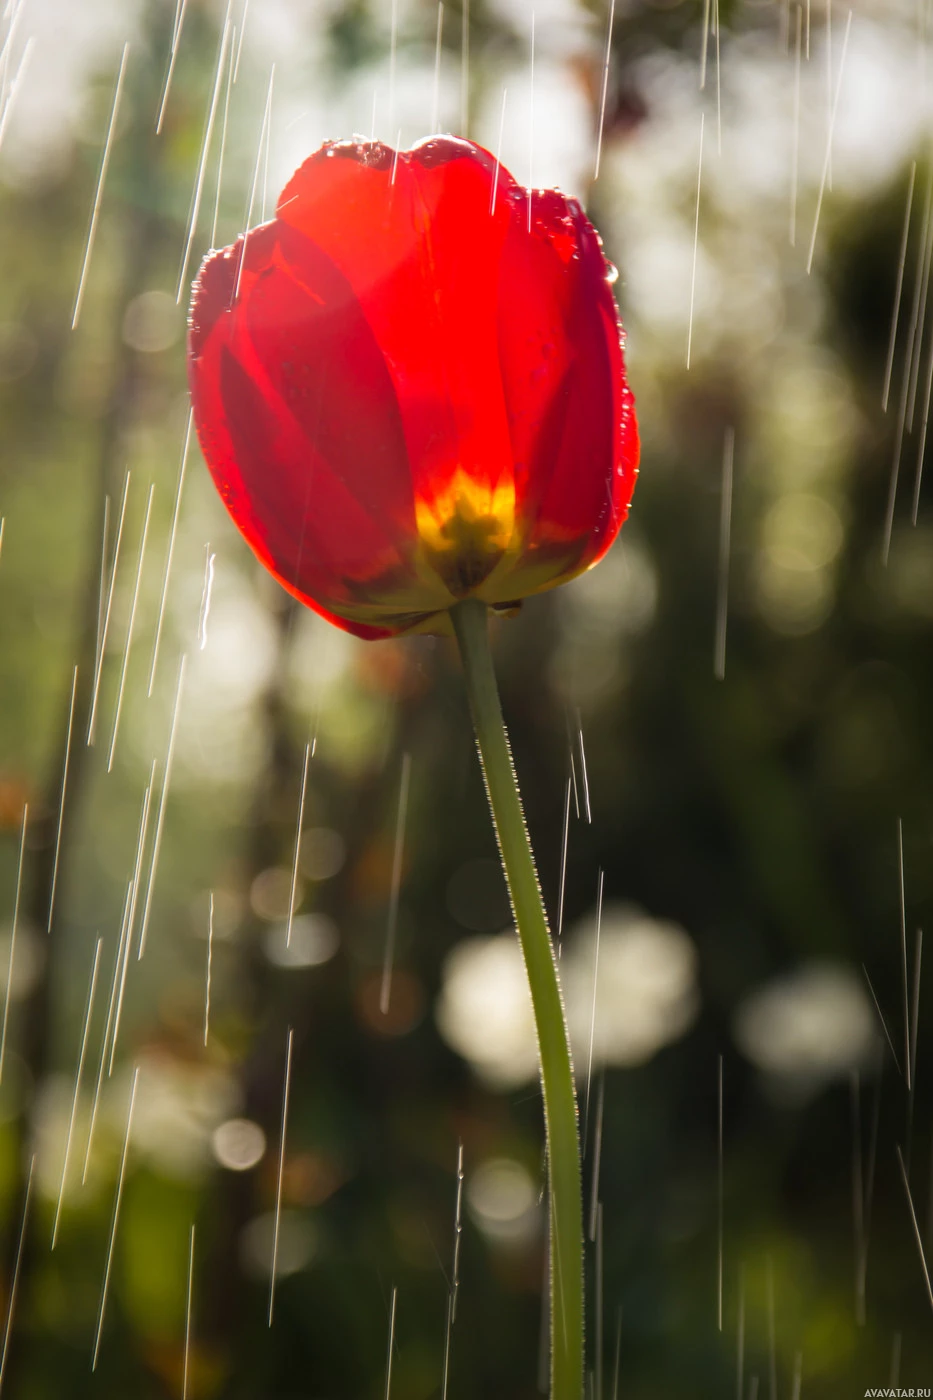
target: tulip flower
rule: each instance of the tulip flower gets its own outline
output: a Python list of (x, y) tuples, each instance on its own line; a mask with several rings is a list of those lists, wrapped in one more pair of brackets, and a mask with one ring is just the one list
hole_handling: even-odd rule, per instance
[(188, 348), (195, 421), (204, 455), (227, 508), (257, 555), (292, 594), (345, 629), (368, 638), (418, 630), (447, 631), (450, 606), (469, 596), (500, 610), (576, 575), (607, 551), (626, 515), (637, 471), (638, 439), (623, 361), (620, 324), (600, 240), (576, 202), (550, 190), (526, 192), (487, 152), (468, 142), (443, 136), (398, 153), (379, 143), (328, 143), (306, 161), (283, 190), (275, 219), (208, 257), (195, 284)]
[(524, 190), (489, 153), (467, 141), (438, 136), (399, 153), (378, 142), (327, 143), (301, 166), (279, 198), (275, 219), (207, 257), (196, 281), (190, 315), (189, 372), (195, 421), (203, 454), (227, 508), (251, 548), (290, 593), (342, 628), (368, 639), (419, 631), (454, 633), (459, 645), (493, 819), (529, 980), (538, 1037), (548, 1153), (551, 1278), (551, 1400), (581, 1400), (583, 1383), (583, 1246), (580, 1161), (572, 1064), (557, 968), (509, 751), (488, 641), (488, 612), (514, 610), (522, 599), (564, 582), (596, 563), (611, 545), (627, 513), (637, 473), (638, 433), (623, 363), (622, 330), (599, 237), (575, 201), (551, 190)]

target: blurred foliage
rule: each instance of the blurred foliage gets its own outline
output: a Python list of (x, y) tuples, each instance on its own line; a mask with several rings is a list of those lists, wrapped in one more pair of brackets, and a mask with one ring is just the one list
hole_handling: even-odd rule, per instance
[[(534, 1396), (540, 1375), (542, 1129), (535, 1085), (490, 1088), (441, 1036), (434, 1015), (448, 956), (468, 936), (497, 934), (505, 925), (494, 847), (455, 656), (432, 638), (358, 645), (294, 608), (261, 573), (226, 518), (195, 449), (189, 457), (163, 621), (160, 617), (186, 417), (181, 261), (224, 15), (190, 0), (163, 122), (174, 6), (60, 7), (47, 0), (10, 41), (2, 89), (13, 109), (0, 169), (0, 891), (9, 951), (24, 802), (29, 804), (13, 985), (0, 1086), (0, 1184), (11, 1279), (29, 1164), (36, 1155), (6, 1392), (21, 1398), (182, 1394), (191, 1225), (195, 1225), (188, 1396), (324, 1399), (384, 1394), (389, 1301), (398, 1288), (394, 1400), (441, 1394), (460, 1143), (467, 1177), (449, 1395)], [(894, 1146), (904, 1151), (926, 1251), (932, 1249), (929, 978), (921, 978), (914, 1089), (906, 1089), (899, 878), (902, 832), (908, 982), (918, 928), (930, 919), (933, 554), (928, 488), (913, 527), (909, 499), (924, 412), (926, 339), (919, 346), (914, 433), (907, 436), (888, 567), (882, 539), (928, 171), (919, 166), (890, 408), (880, 409), (912, 146), (892, 141), (881, 176), (842, 147), (812, 269), (804, 268), (826, 131), (816, 76), (806, 100), (819, 105), (802, 137), (800, 217), (794, 249), (786, 235), (795, 27), (803, 10), (776, 5), (712, 6), (720, 22), (724, 151), (735, 150), (780, 64), (782, 106), (739, 172), (710, 155), (716, 129), (713, 34), (698, 87), (703, 10), (693, 2), (619, 9), (607, 79), (601, 179), (591, 184), (607, 12), (597, 5), (542, 6), (537, 171), (573, 146), (571, 166), (619, 269), (644, 445), (642, 480), (621, 542), (595, 572), (496, 626), (504, 701), (548, 907), (572, 926), (593, 912), (601, 869), (611, 900), (685, 928), (697, 950), (697, 1016), (646, 1062), (599, 1069), (601, 1238), (592, 1251), (589, 1393), (633, 1398), (735, 1391), (740, 1333), (746, 1394), (830, 1399), (933, 1376), (929, 1303)], [(379, 132), (429, 110), (437, 20), (434, 4), (400, 3), (395, 112), (388, 112), (390, 5), (236, 5), (218, 241), (230, 239), (274, 194), (275, 165), (323, 136), (368, 129), (375, 85)], [(847, 968), (882, 1007), (900, 1068), (879, 1035), (877, 1053), (840, 1055), (827, 1073), (764, 1071), (736, 1031), (748, 995), (820, 959)], [(470, 132), (493, 144), (504, 84), (520, 88), (528, 58), (528, 15), (520, 4), (474, 3), (470, 17)], [(127, 955), (126, 1002), (111, 1076), (100, 1054), (129, 883), (143, 826), (136, 938), (159, 836), (144, 959)], [(735, 461), (725, 679), (713, 675), (724, 435), (735, 428)], [(122, 43), (132, 41), (82, 313), (70, 329)], [(398, 945), (389, 1015), (378, 1009), (405, 755), (412, 777), (404, 830)], [(104, 942), (60, 1230), (50, 1253), (89, 978), (98, 936)], [(706, 103), (694, 364), (683, 367), (697, 175), (696, 120)], [(304, 747), (312, 741), (294, 927), (302, 954), (283, 954)], [(717, 1074), (722, 1055), (724, 1166), (723, 1328), (717, 1326)], [(125, 511), (94, 745), (85, 744), (127, 470)], [(443, 29), (445, 103), (456, 113), (463, 12), (447, 5)], [(46, 933), (74, 665), (79, 667), (54, 917)], [(183, 294), (214, 220), (217, 132)], [(268, 1329), (272, 1220), (282, 1172), (282, 1272)], [(91, 1360), (115, 1200), (120, 1203), (100, 1353)], [(161, 807), (180, 655), (187, 655), (171, 784)], [(132, 1066), (141, 1066), (123, 1194), (118, 1193)], [(864, 17), (896, 45), (914, 32), (895, 9)], [(130, 609), (149, 486), (155, 487), (136, 619)], [(272, 172), (258, 130), (275, 60)], [(815, 1061), (846, 1038), (817, 1005)], [(481, 1182), (511, 1180), (524, 1205), (483, 1204)], [(286, 1152), (279, 1162), (288, 1027), (294, 1030)], [(133, 632), (112, 772), (107, 771), (126, 637)], [(12, 91), (29, 24), (40, 30), (21, 96)], [(858, 1230), (868, 1239), (865, 1318), (858, 1316)], [(86, 1183), (80, 1183), (98, 1074), (102, 1092)], [(199, 641), (207, 556), (216, 555), (212, 606)], [(814, 11), (810, 74), (823, 62), (824, 16)], [(28, 96), (34, 83), (55, 121), (43, 129)], [(205, 978), (211, 960), (210, 1031), (204, 1048)], [(780, 145), (781, 177), (759, 176)]]

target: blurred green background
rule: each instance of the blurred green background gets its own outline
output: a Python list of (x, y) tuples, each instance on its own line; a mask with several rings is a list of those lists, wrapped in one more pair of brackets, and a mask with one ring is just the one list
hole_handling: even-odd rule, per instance
[[(886, 1385), (933, 1386), (933, 1313), (897, 1153), (902, 1154), (923, 1248), (933, 1250), (930, 1003), (919, 938), (932, 897), (933, 515), (920, 471), (930, 399), (930, 70), (926, 7), (864, 1), (855, 13), (818, 3), (635, 1), (609, 6), (544, 0), (526, 0), (430, 0), (233, 1), (10, 0), (0, 21), (0, 825), (0, 981), (6, 1009), (0, 1071), (1, 1322), (19, 1281), (1, 1372), (8, 1396), (181, 1396), (194, 1398), (346, 1400), (385, 1395), (390, 1310), (395, 1301), (392, 1397), (534, 1397), (542, 1379), (542, 1123), (528, 1008), (455, 657), (445, 641), (358, 643), (291, 605), (237, 538), (194, 447), (176, 504), (186, 425), (184, 302), (200, 256), (262, 218), (288, 174), (322, 139), (360, 132), (409, 145), (437, 125), (498, 150), (519, 181), (558, 185), (583, 200), (615, 264), (643, 440), (642, 475), (622, 538), (598, 569), (494, 628), (504, 700), (546, 898), (560, 939), (586, 1128), (586, 1213), (591, 1218), (588, 1397), (839, 1397)], [(444, 1375), (460, 1146), (464, 1172), (457, 1311)], [(112, 1068), (102, 1051), (115, 971), (126, 988)], [(103, 150), (112, 139), (76, 329), (72, 327)], [(389, 923), (398, 924), (388, 1015), (379, 1006)], [(91, 1369), (116, 1198), (120, 1201), (96, 1370)], [(74, 1085), (98, 940), (100, 953), (79, 1098)], [(267, 1327), (276, 1199), (281, 1198), (274, 1325)], [(305, 746), (313, 742), (297, 863), (296, 833)], [(285, 1151), (281, 1116), (289, 1030), (293, 1044)], [(86, 742), (106, 618), (93, 747)], [(598, 963), (594, 934), (599, 873), (605, 881)], [(131, 1086), (139, 1068), (131, 1135), (121, 1178)]]

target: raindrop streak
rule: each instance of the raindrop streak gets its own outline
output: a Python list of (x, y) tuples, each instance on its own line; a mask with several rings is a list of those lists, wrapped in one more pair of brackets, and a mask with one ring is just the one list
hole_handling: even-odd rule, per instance
[[(119, 559), (131, 473), (127, 471), (125, 476), (124, 487), (113, 557), (102, 626), (99, 630), (99, 640), (87, 737), (87, 745), (94, 744), (99, 694), (102, 672), (108, 637), (115, 583)], [(104, 547), (106, 543), (107, 511), (105, 507)], [(102, 572), (105, 565), (102, 557)]]
[(863, 1248), (861, 1258), (858, 1262), (858, 1275), (856, 1295), (862, 1321), (864, 1322), (869, 1242), (879, 1127), (880, 1123), (881, 1089), (883, 1066), (883, 1049), (879, 1044), (879, 1052), (873, 1099), (873, 1108), (864, 1196), (863, 1224)]
[(616, 1344), (615, 1348), (614, 1373), (612, 1400), (618, 1400), (621, 1355), (622, 1309), (620, 1305), (617, 1312)]
[(923, 465), (925, 453), (931, 397), (933, 393), (933, 342), (931, 342), (928, 363), (928, 370), (924, 403), (922, 429), (919, 442), (916, 467), (911, 512), (911, 521), (914, 526), (918, 524), (919, 502), (922, 480)]
[(389, 70), (389, 107), (388, 120), (390, 131), (394, 123), (398, 32), (398, 0), (392, 0), (390, 30)]
[(460, 132), (464, 139), (468, 139), (469, 131), (469, 89), (470, 35), (470, 0), (463, 0), (462, 11), (461, 36), (461, 91)]
[(2, 554), (2, 550), (5, 527), (5, 517), (0, 517), (0, 554)]
[(313, 745), (309, 743), (305, 747), (297, 820), (295, 846), (286, 933), (286, 948), (290, 948), (296, 897), (302, 826), (303, 822), (309, 763), (313, 750)]
[(121, 667), (107, 768), (108, 774), (112, 770), (124, 697), (126, 679), (133, 637), (149, 527), (154, 490), (154, 485), (150, 485), (142, 531), (129, 617)]
[(111, 115), (103, 152), (95, 197), (93, 205), (81, 271), (76, 296), (72, 321), (72, 329), (77, 328), (83, 302), (89, 266), (97, 230), (103, 191), (110, 160), (130, 46), (127, 41), (124, 47), (115, 90)]
[(396, 179), (397, 168), (399, 152), (401, 148), (401, 141), (402, 129), (399, 127), (396, 140), (391, 173), (390, 178), (390, 188), (394, 186)]
[(167, 798), (173, 762), (179, 712), (182, 695), (187, 657), (183, 655), (180, 660), (178, 676), (161, 791), (154, 843), (147, 884), (146, 896), (140, 934), (138, 960), (142, 959), (145, 949), (156, 875), (164, 828)]
[(888, 1045), (898, 1074), (902, 1074), (902, 1072), (892, 1040), (876, 994), (865, 964), (863, 963), (862, 968)]
[(73, 1099), (66, 1140), (61, 1180), (51, 1239), (51, 1250), (55, 1249), (63, 1205), (67, 1174), (69, 1164), (89, 1035), (103, 942), (102, 938), (98, 937), (92, 966), (84, 1024), (76, 1071)]
[(10, 1286), (9, 1299), (2, 1346), (0, 1354), (0, 1391), (2, 1391), (20, 1276), (36, 1160), (34, 1153), (31, 1159), (25, 1188), (22, 1218), (12, 1279)]
[(911, 1028), (909, 1049), (910, 1085), (908, 1096), (908, 1110), (905, 1155), (907, 1167), (909, 1172), (911, 1160), (916, 1082), (916, 1070), (922, 947), (922, 928), (917, 928), (916, 934), (911, 1005)]
[(447, 1400), (452, 1333), (456, 1312), (459, 1290), (459, 1264), (462, 1229), (461, 1218), (464, 1174), (463, 1161), (463, 1142), (459, 1139), (456, 1175), (457, 1189), (455, 1206), (454, 1237), (452, 1272), (448, 1301), (446, 1325), (441, 1400)]
[(436, 38), (435, 59), (432, 99), (431, 121), (429, 130), (432, 135), (438, 133), (439, 127), (440, 68), (441, 64), (444, 9), (443, 2), (439, 0), (438, 4)]
[(560, 945), (562, 934), (565, 901), (566, 881), (569, 835), (571, 780), (569, 776), (566, 781), (562, 832), (560, 874), (557, 923), (558, 958), (560, 955)]
[(73, 681), (66, 738), (65, 751), (53, 863), (47, 923), (47, 932), (51, 932), (59, 866), (64, 810), (71, 750), (78, 669), (76, 664), (73, 673)]
[(882, 397), (882, 409), (887, 412), (892, 375), (897, 332), (905, 273), (910, 221), (917, 165), (915, 160), (911, 165), (907, 194), (904, 222), (900, 247), (896, 285)]
[(768, 1340), (769, 1360), (769, 1388), (770, 1400), (777, 1400), (777, 1366), (776, 1343), (775, 1307), (773, 1260), (769, 1254), (767, 1258), (767, 1277)]
[(176, 294), (176, 305), (180, 303), (185, 284), (187, 271), (198, 222), (208, 159), (231, 31), (228, 2), (227, 15), (223, 29), (208, 114), (206, 119), (190, 213), (186, 241), (181, 263)]
[(193, 418), (193, 410), (189, 407), (177, 483), (159, 606), (147, 692), (148, 698), (152, 696), (164, 624), (168, 589), (175, 547), (180, 508), (188, 458), (192, 438)]
[(894, 1334), (892, 1342), (890, 1373), (889, 1384), (892, 1389), (897, 1387), (899, 1383), (900, 1374), (902, 1343), (902, 1333), (899, 1331)]
[(293, 1029), (289, 1026), (287, 1034), (287, 1045), (284, 1081), (280, 1147), (276, 1193), (268, 1317), (268, 1327), (272, 1327), (278, 1254), (283, 1183), (286, 1145), (287, 1121), (293, 1047)]
[(855, 1295), (856, 1321), (861, 1327), (865, 1321), (861, 1266), (865, 1251), (864, 1208), (864, 1194), (860, 1089), (860, 1077), (857, 1069), (850, 1072), (851, 1123), (852, 1133), (852, 1194), (855, 1276)]
[(797, 205), (799, 176), (800, 99), (801, 81), (801, 45), (802, 13), (798, 4), (796, 16), (795, 76), (794, 81), (792, 156), (789, 240), (791, 247), (796, 246)]
[(603, 1128), (605, 1088), (605, 1069), (600, 1073), (594, 1134), (593, 1163), (591, 1183), (589, 1223), (589, 1238), (592, 1243), (596, 1240), (597, 1217), (598, 1211), (601, 1207), (599, 1200), (599, 1183)]
[(716, 42), (716, 89), (717, 111), (717, 154), (721, 156), (722, 150), (721, 88), (721, 60), (720, 19), (719, 0), (713, 0), (713, 15), (714, 31)]
[(103, 1083), (107, 1062), (107, 1055), (115, 1013), (120, 973), (123, 964), (124, 944), (126, 936), (128, 914), (132, 893), (132, 881), (127, 885), (115, 958), (111, 990), (101, 1049), (97, 1078), (92, 1104), (82, 1176), (82, 1185), (86, 1184)]
[(581, 718), (578, 708), (577, 713), (577, 738), (579, 750), (585, 814), (587, 823), (592, 825), (592, 816), (586, 759)]
[(96, 1370), (104, 1322), (106, 1305), (112, 1266), (115, 1239), (124, 1185), (131, 1133), (132, 1123), (139, 1077), (139, 1066), (134, 1071), (126, 1124), (126, 1128), (113, 1211), (104, 1278), (102, 1288), (92, 1363), (92, 1372)]
[(911, 1085), (910, 1024), (907, 959), (906, 912), (903, 836), (903, 826), (902, 819), (898, 817), (898, 859), (900, 930), (902, 961), (902, 982), (905, 1054), (905, 1080), (909, 1092)]
[(387, 1350), (386, 1377), (384, 1400), (390, 1400), (396, 1314), (397, 1296), (397, 1286), (393, 1286), (390, 1313), (389, 1333)]
[(745, 1279), (744, 1266), (740, 1266), (739, 1275), (739, 1290), (737, 1336), (736, 1389), (737, 1400), (743, 1400), (744, 1392), (745, 1336)]
[(244, 225), (243, 240), (239, 258), (233, 294), (230, 304), (230, 310), (236, 304), (239, 294), (242, 273), (246, 258), (256, 196), (257, 194), (260, 169), (268, 125), (270, 121), (275, 67), (273, 62), (271, 69), (253, 173), (252, 181)]
[[(593, 178), (594, 182), (598, 179), (600, 167), (608, 88), (615, 6), (615, 0), (611, 0), (608, 24), (605, 57), (604, 59), (596, 153)], [(704, 64), (705, 62), (705, 41), (704, 43)], [(708, 7), (709, 0), (705, 0)]]
[(209, 914), (207, 959), (205, 993), (204, 1034), (203, 1039), (204, 1047), (208, 1046), (210, 1008), (212, 967), (212, 956), (214, 929), (214, 898), (212, 890), (209, 897)]
[(604, 873), (601, 867), (598, 873), (596, 931), (594, 954), (592, 1007), (584, 1105), (584, 1115), (582, 1139), (585, 1145), (588, 1136), (587, 1132), (594, 1049), (596, 1018), (600, 942), (603, 901)]
[(391, 982), (396, 940), (404, 842), (410, 781), (411, 755), (406, 752), (403, 756), (397, 816), (385, 950), (379, 1004), (381, 1015), (388, 1015), (391, 989)]
[(162, 127), (177, 56), (178, 48), (187, 8), (188, 0), (177, 0), (170, 51), (170, 58), (156, 125), (156, 134), (160, 134)]
[(831, 151), (833, 130), (835, 115), (835, 106), (833, 96), (832, 22), (832, 0), (826, 0), (826, 12), (825, 27), (826, 43), (825, 47), (826, 57), (826, 111), (827, 133), (827, 188), (832, 191), (832, 164)]
[(188, 1392), (189, 1365), (192, 1324), (192, 1312), (195, 1242), (195, 1226), (193, 1222), (190, 1228), (190, 1241), (187, 1286), (185, 1336), (182, 1390), (182, 1400), (187, 1400)]
[(130, 882), (131, 894), (126, 917), (126, 927), (119, 993), (111, 1047), (108, 1075), (112, 1074), (123, 1005), (139, 892), (141, 887), (142, 864), (146, 844), (152, 796), (155, 784), (156, 760), (152, 760), (150, 779), (144, 794), (141, 812), (133, 874)]
[(529, 163), (527, 209), (527, 232), (531, 233), (534, 159), (535, 113), (534, 94), (535, 72), (535, 13), (532, 9), (531, 16), (530, 49), (530, 90), (529, 113)]
[(447, 1400), (448, 1391), (449, 1371), (453, 1319), (452, 1312), (452, 1296), (449, 1294), (448, 1298), (444, 1356), (442, 1375), (441, 1400)]
[(705, 90), (707, 69), (708, 48), (711, 14), (710, 0), (704, 0), (704, 5), (702, 21), (700, 64), (700, 78), (699, 85), (700, 91)]
[(249, 9), (249, 0), (244, 0), (244, 4), (240, 27), (240, 34), (233, 74), (233, 80), (234, 84), (237, 82), (238, 78), (248, 13)]
[(507, 88), (503, 87), (498, 138), (490, 204), (490, 216), (495, 214), (498, 180), (500, 168), (507, 94)]
[(792, 1387), (791, 1400), (800, 1400), (802, 1383), (802, 1353), (796, 1352), (794, 1360), (793, 1383)]
[(717, 1325), (721, 1333), (723, 1329), (723, 1283), (724, 1261), (724, 1162), (723, 1139), (723, 1057), (721, 1052), (718, 1057), (717, 1098)]
[(206, 546), (206, 556), (205, 573), (199, 615), (197, 634), (198, 643), (201, 651), (206, 648), (207, 638), (207, 627), (210, 611), (215, 573), (216, 553), (211, 553), (209, 542)]
[(906, 424), (908, 433), (913, 431), (922, 344), (926, 328), (931, 266), (933, 258), (933, 233), (929, 232), (923, 252), (923, 263), (919, 312), (914, 328), (913, 344), (910, 348), (910, 382), (908, 395)]
[(31, 36), (26, 43), (15, 78), (13, 80), (0, 120), (0, 147), (2, 144), (9, 118), (26, 76), (34, 47), (34, 40)]
[(101, 641), (105, 605), (106, 577), (106, 558), (110, 516), (111, 499), (109, 494), (104, 495), (103, 526), (101, 546), (101, 559), (98, 596), (97, 623), (95, 641), (94, 676), (96, 676), (100, 657)]
[(459, 1271), (462, 1230), (462, 1207), (464, 1176), (464, 1155), (463, 1142), (459, 1139), (456, 1175), (457, 1185), (455, 1208), (454, 1237), (451, 1289), (451, 1322), (455, 1321), (459, 1290)]
[(236, 26), (233, 26), (231, 37), (231, 56), (228, 68), (217, 170), (214, 208), (210, 241), (211, 248), (216, 248), (223, 173), (229, 117), (229, 109), (234, 67), (233, 48), (236, 43), (237, 33)]
[[(7, 33), (0, 48), (0, 106), (4, 102), (6, 91), (6, 80), (12, 46), (22, 14), (22, 2), (15, 5)], [(11, 8), (8, 6), (4, 13), (4, 19)]]
[(720, 521), (717, 602), (714, 654), (714, 677), (719, 680), (724, 680), (725, 672), (729, 582), (734, 453), (734, 428), (728, 427), (725, 432), (723, 456)]
[(696, 280), (701, 187), (705, 120), (705, 113), (701, 113), (698, 166), (696, 208), (693, 253), (686, 353), (686, 369), (690, 369), (692, 344)]
[(28, 815), (28, 804), (24, 804), (19, 858), (14, 900), (14, 905), (11, 929), (9, 962), (2, 1023), (0, 1030), (0, 1084), (2, 1081), (13, 980), (14, 954), (22, 886)]
[(602, 1400), (603, 1391), (602, 1374), (604, 1344), (603, 1339), (604, 1287), (603, 1216), (602, 1203), (598, 1203), (596, 1214), (595, 1243), (595, 1382), (595, 1400)]
[(273, 63), (270, 73), (270, 80), (268, 96), (268, 117), (266, 125), (263, 165), (263, 189), (261, 209), (261, 222), (265, 224), (267, 216), (268, 188), (268, 177), (270, 153), (272, 137), (272, 111), (275, 68)]
[(846, 25), (834, 98), (828, 128), (826, 149), (806, 267), (808, 276), (812, 270), (821, 209), (831, 165), (832, 144), (836, 118), (844, 74), (845, 62), (853, 12), (849, 9)]
[(892, 536), (901, 455), (912, 379), (917, 329), (921, 322), (921, 301), (925, 302), (924, 286), (929, 272), (927, 250), (932, 244), (931, 202), (933, 198), (933, 164), (931, 166), (927, 181), (919, 244), (910, 319), (906, 340), (906, 354), (903, 381), (899, 407), (882, 545), (882, 563), (887, 566)]
[(899, 1166), (907, 1198), (914, 1233), (919, 1253), (925, 1281), (927, 1296), (933, 1310), (933, 1286), (931, 1280), (913, 1201), (906, 1169), (899, 1144), (896, 1149)]

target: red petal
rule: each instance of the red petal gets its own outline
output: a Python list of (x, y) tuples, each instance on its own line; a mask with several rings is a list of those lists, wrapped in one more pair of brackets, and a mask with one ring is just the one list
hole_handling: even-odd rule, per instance
[[(453, 138), (436, 138), (394, 158), (388, 148), (348, 143), (326, 146), (307, 160), (283, 192), (278, 208), (279, 217), (311, 238), (347, 277), (386, 360), (401, 410), (415, 494), (432, 496), (443, 490), (458, 467), (492, 486), (511, 473), (511, 448), (495, 349), (498, 308), (498, 265), (509, 222), (508, 205), (500, 193), (494, 215), (489, 212), (494, 159), (479, 148)], [(515, 188), (512, 178), (500, 170), (501, 190)]]
[(379, 348), (340, 274), (312, 247), (294, 248), (301, 235), (274, 223), (251, 232), (245, 244), (209, 258), (196, 285), (191, 334), (191, 376), (202, 446), (223, 498), (248, 541), (288, 588), (329, 608), (359, 605), (359, 585), (385, 572), (407, 573), (396, 544), (414, 531), (410, 480), (396, 401)]
[[(624, 375), (618, 318), (598, 237), (576, 204), (553, 191), (528, 194), (482, 149), (452, 138), (437, 138), (398, 154), (377, 143), (328, 144), (303, 164), (280, 198), (277, 219), (206, 262), (196, 287), (190, 338), (192, 397), (202, 446), (224, 499), (251, 545), (291, 591), (360, 634), (406, 630), (471, 590), (492, 602), (507, 601), (567, 578), (605, 552), (625, 515), (637, 467), (637, 434)], [(474, 527), (460, 514), (464, 489)]]
[[(587, 565), (607, 549), (625, 515), (634, 484), (638, 453), (637, 433), (631, 413), (622, 432), (619, 424), (626, 391), (619, 322), (600, 240), (578, 206), (555, 191), (535, 191), (531, 201), (530, 233), (527, 195), (516, 203), (500, 269), (499, 355), (512, 437), (519, 509), (528, 529), (527, 552), (517, 569), (535, 565), (535, 555), (565, 554), (570, 572)], [(508, 577), (495, 580), (503, 597), (511, 594)]]

